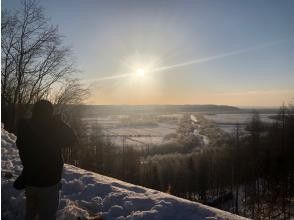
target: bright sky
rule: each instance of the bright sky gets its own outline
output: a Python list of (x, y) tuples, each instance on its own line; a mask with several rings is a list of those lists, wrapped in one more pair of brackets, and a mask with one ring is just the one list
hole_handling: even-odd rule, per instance
[[(52, 0), (48, 1), (42, 0), (41, 4), (44, 8), (47, 16), (51, 18), (52, 24), (58, 24), (60, 31), (64, 36), (65, 43), (72, 46), (77, 65), (82, 72), (79, 77), (92, 86), (92, 96), (88, 99), (88, 104), (224, 104), (242, 106), (276, 106), (294, 99), (294, 1), (290, 0), (277, 1), (273, 0), (190, 0), (148, 0), (144, 1), (132, 0), (117, 1), (113, 0)], [(2, 0), (2, 7), (11, 9), (18, 6), (18, 0)]]

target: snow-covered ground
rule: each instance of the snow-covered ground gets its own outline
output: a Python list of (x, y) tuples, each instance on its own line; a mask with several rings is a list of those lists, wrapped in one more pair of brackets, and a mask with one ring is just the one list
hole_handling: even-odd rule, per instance
[[(111, 142), (116, 144), (118, 146), (122, 146), (124, 141), (126, 145), (131, 146), (143, 146), (151, 144), (152, 145), (161, 145), (176, 141), (167, 137), (174, 136), (177, 131), (179, 124), (178, 124), (180, 120), (183, 116), (183, 114), (168, 114), (166, 115), (160, 115), (154, 116), (151, 119), (145, 116), (144, 123), (141, 123), (140, 120), (133, 120), (132, 123), (127, 123), (122, 119), (127, 120), (131, 116), (125, 115), (115, 115), (102, 117), (90, 118), (83, 118), (84, 123), (85, 122), (90, 133), (93, 128), (98, 125), (100, 126), (105, 136), (109, 135)], [(199, 133), (198, 129), (195, 129), (194, 135), (199, 136), (202, 140), (204, 145), (208, 145), (209, 141), (208, 137), (204, 135)], [(194, 114), (190, 115), (191, 122), (195, 127), (200, 126), (199, 122)]]
[[(210, 219), (246, 219), (236, 215), (183, 199), (164, 193), (124, 182), (81, 169), (70, 165), (65, 165), (64, 173), (62, 181), (63, 185), (60, 205), (58, 213), (58, 219), (96, 219), (91, 217), (101, 215), (105, 220), (118, 219), (130, 219), (134, 220), (139, 219), (156, 219), (160, 220), (171, 219), (187, 220)], [(12, 186), (13, 182), (22, 169), (15, 143), (16, 137), (2, 129), (1, 136), (2, 179), (1, 183), (2, 195), (1, 203), (2, 207), (2, 219), (13, 220), (24, 219), (24, 192), (15, 190)]]
[[(166, 136), (175, 132), (178, 125), (176, 120), (165, 122), (160, 122), (149, 118), (142, 123), (139, 118), (136, 122), (135, 124), (133, 119), (130, 124), (127, 121), (130, 116), (126, 115), (121, 115), (120, 116), (114, 115), (110, 116), (91, 118), (83, 118), (83, 121), (87, 124), (90, 131), (94, 125), (100, 125), (105, 136), (110, 135), (111, 139), (110, 140), (118, 146), (121, 146), (124, 138), (123, 136), (127, 136), (128, 138), (124, 140), (128, 146), (144, 145), (149, 144), (159, 145), (167, 143)], [(166, 116), (160, 115), (161, 119), (162, 118), (170, 119)], [(179, 115), (175, 116), (171, 115), (170, 117), (179, 117)]]

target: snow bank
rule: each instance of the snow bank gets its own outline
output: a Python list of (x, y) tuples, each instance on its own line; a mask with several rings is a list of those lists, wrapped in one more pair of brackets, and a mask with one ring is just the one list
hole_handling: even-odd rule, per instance
[[(119, 220), (170, 219), (192, 220), (205, 219), (246, 219), (235, 215), (197, 203), (186, 200), (157, 191), (120, 181), (116, 179), (104, 176), (91, 172), (69, 165), (65, 165), (64, 173), (62, 181), (63, 185), (59, 210), (58, 213), (58, 219), (95, 219), (94, 216), (102, 216), (103, 219), (108, 220), (115, 219)], [(12, 186), (13, 182), (22, 169), (15, 143), (16, 137), (2, 129), (1, 149), (2, 157), (2, 179), (1, 183), (2, 189), (2, 215), (3, 219), (11, 219), (15, 220), (24, 218), (24, 201), (25, 197), (24, 192), (15, 190)]]

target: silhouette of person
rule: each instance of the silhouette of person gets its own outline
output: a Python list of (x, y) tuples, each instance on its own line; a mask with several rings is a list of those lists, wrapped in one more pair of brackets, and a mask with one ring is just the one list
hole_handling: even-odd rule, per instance
[(72, 129), (68, 126), (58, 117), (53, 117), (53, 106), (48, 100), (41, 100), (36, 102), (33, 108), (31, 119), (22, 119), (19, 123), (17, 131), (17, 139), (16, 144), (19, 151), (19, 155), (23, 165), (23, 169), (22, 173), (14, 183), (15, 188), (20, 189), (25, 188), (26, 202), (26, 218), (27, 220), (31, 219), (48, 220), (56, 219), (56, 214), (59, 203), (59, 194), (61, 187), (61, 183), (60, 182), (63, 168), (62, 147), (67, 147), (73, 145), (76, 141), (76, 137)]

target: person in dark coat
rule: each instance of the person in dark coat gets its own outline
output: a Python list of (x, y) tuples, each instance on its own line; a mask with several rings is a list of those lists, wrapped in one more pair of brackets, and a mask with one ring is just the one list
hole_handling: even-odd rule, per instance
[(23, 169), (22, 173), (15, 183), (15, 187), (19, 189), (25, 188), (26, 200), (26, 219), (34, 219), (38, 216), (39, 220), (47, 219), (49, 220), (56, 219), (56, 214), (59, 203), (59, 192), (61, 188), (61, 183), (60, 183), (63, 167), (62, 148), (71, 146), (76, 143), (76, 137), (71, 128), (58, 117), (53, 117), (53, 106), (48, 100), (42, 100), (37, 102), (36, 102), (33, 108), (32, 117), (29, 119), (24, 119), (20, 121), (17, 132), (17, 139), (16, 144), (19, 151), (19, 155), (23, 165)]

